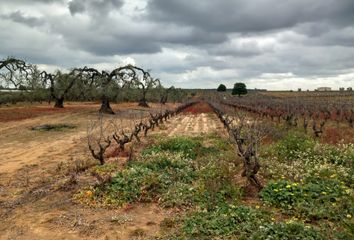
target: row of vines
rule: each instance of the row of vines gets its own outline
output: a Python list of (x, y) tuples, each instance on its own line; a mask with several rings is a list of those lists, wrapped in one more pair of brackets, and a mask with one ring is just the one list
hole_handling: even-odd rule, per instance
[[(106, 121), (105, 122), (101, 113), (97, 121), (92, 121), (87, 130), (87, 137), (89, 150), (94, 158), (99, 161), (102, 166), (105, 163), (106, 153), (110, 147), (119, 152), (123, 152), (125, 149), (125, 145), (134, 141), (141, 142), (140, 136), (146, 137), (149, 131), (153, 131), (157, 127), (172, 117), (180, 113), (185, 109), (192, 105), (198, 103), (194, 101), (189, 101), (172, 110), (166, 110), (155, 113), (151, 112), (146, 116), (141, 116), (140, 119), (135, 116), (131, 119), (129, 121), (134, 123), (132, 127), (127, 129), (118, 115), (118, 123), (116, 119)], [(112, 146), (115, 142), (116, 146)]]
[(239, 111), (248, 112), (264, 119), (268, 119), (276, 123), (284, 122), (288, 128), (292, 128), (301, 127), (307, 133), (309, 128), (312, 129), (313, 135), (316, 137), (320, 137), (323, 135), (325, 126), (331, 121), (338, 125), (345, 123), (352, 129), (354, 120), (354, 100), (353, 95), (348, 96), (344, 99), (328, 99), (308, 97), (300, 98), (280, 98), (258, 95), (253, 97), (235, 98), (228, 100), (223, 100), (222, 104), (232, 107)]

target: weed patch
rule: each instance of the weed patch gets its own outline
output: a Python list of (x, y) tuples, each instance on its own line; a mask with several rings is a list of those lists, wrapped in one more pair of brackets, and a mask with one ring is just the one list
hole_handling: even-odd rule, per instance
[(177, 138), (173, 138), (161, 141), (160, 143), (149, 148), (144, 150), (142, 154), (142, 155), (164, 151), (167, 151), (173, 153), (182, 153), (183, 156), (187, 158), (195, 159), (197, 156), (198, 152), (201, 147), (201, 144), (200, 139), (196, 138), (182, 137), (175, 137)]
[[(105, 205), (110, 205), (121, 206), (128, 203), (139, 202), (157, 202), (164, 207), (174, 207), (188, 209), (197, 206), (201, 206), (211, 210), (220, 203), (230, 202), (234, 203), (240, 198), (241, 194), (240, 188), (234, 184), (233, 179), (235, 171), (229, 170), (233, 168), (231, 154), (226, 154), (232, 150), (221, 140), (216, 138), (198, 137), (178, 137), (161, 141), (151, 147), (144, 150), (141, 155), (129, 163), (125, 169), (115, 174), (109, 183), (97, 187), (92, 190), (91, 200), (96, 203), (99, 202)], [(86, 198), (85, 190), (77, 195), (80, 197)], [(220, 158), (216, 162), (216, 156)]]
[(354, 195), (353, 191), (354, 181), (354, 169), (353, 165), (354, 157), (354, 146), (351, 144), (346, 144), (330, 145), (317, 142), (309, 138), (305, 138), (301, 135), (291, 134), (282, 140), (264, 149), (262, 155), (262, 161), (265, 167), (262, 170), (263, 176), (271, 180), (262, 191), (260, 194), (262, 201), (266, 204), (278, 208), (284, 214), (301, 219), (304, 221), (318, 224), (326, 226), (324, 228), (330, 228), (334, 231), (327, 231), (325, 235), (329, 235), (334, 239), (352, 239), (354, 236), (354, 222), (352, 217), (354, 210)]
[(65, 124), (43, 124), (45, 125), (35, 126), (37, 127), (32, 127), (31, 130), (38, 131), (62, 131), (68, 129), (73, 129), (77, 127), (75, 125)]
[(324, 239), (323, 233), (319, 230), (315, 228), (296, 221), (281, 222), (279, 223), (272, 221), (269, 213), (243, 206), (225, 205), (213, 211), (202, 210), (193, 212), (180, 220), (178, 224), (174, 222), (173, 226), (179, 228), (175, 232), (169, 235), (167, 233), (162, 239), (253, 239), (257, 240), (266, 239), (312, 239), (310, 240)]
[(267, 185), (260, 194), (263, 201), (273, 206), (279, 207), (285, 210), (286, 212), (299, 217), (308, 218), (308, 220), (316, 220), (323, 219), (340, 220), (347, 217), (350, 214), (354, 212), (354, 205), (351, 200), (350, 196), (352, 191), (343, 184), (336, 180), (313, 179), (311, 182), (300, 184), (287, 181), (282, 181), (272, 182)]

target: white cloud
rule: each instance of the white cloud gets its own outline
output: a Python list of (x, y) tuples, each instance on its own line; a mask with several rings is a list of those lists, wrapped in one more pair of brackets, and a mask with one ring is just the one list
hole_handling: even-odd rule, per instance
[(289, 79), (295, 77), (295, 75), (293, 73), (289, 72), (287, 73), (262, 73), (260, 77), (260, 78), (265, 79), (285, 79), (283, 78)]

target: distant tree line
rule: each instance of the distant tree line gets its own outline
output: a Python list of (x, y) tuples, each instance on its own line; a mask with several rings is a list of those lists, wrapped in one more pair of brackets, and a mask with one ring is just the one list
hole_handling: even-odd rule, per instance
[[(248, 92), (245, 84), (243, 83), (235, 83), (233, 88), (232, 91), (232, 95), (237, 95), (239, 96), (247, 94), (247, 92)], [(217, 89), (218, 92), (226, 92), (227, 90), (226, 86), (224, 84), (220, 84)]]
[(15, 58), (7, 58), (0, 61), (0, 85), (2, 89), (10, 89), (22, 90), (17, 92), (3, 91), (0, 92), (0, 104), (5, 103), (14, 103), (23, 101), (34, 102), (48, 101), (49, 103), (54, 102), (54, 108), (64, 108), (64, 101), (101, 101), (100, 112), (114, 114), (109, 102), (137, 101), (139, 106), (148, 107), (148, 102), (159, 102), (164, 105), (167, 102), (180, 102), (188, 97), (188, 93), (180, 89), (172, 87), (165, 89), (159, 79), (152, 77), (148, 71), (136, 66), (130, 65), (122, 66), (109, 71), (100, 71), (94, 68), (87, 67), (79, 68), (73, 68), (69, 72), (65, 72), (58, 70), (54, 72), (43, 71), (39, 70), (37, 66)]

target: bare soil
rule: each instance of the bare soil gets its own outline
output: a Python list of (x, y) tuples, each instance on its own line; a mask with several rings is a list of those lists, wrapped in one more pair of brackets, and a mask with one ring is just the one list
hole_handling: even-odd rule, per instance
[(217, 132), (224, 131), (224, 129), (221, 122), (220, 122), (215, 114), (211, 113), (189, 114), (182, 114), (172, 119), (165, 124), (166, 129), (160, 131), (168, 136), (183, 135), (195, 136), (202, 134), (214, 133)]
[[(0, 108), (0, 239), (144, 239), (148, 236), (156, 235), (159, 230), (159, 225), (162, 220), (173, 215), (172, 210), (162, 209), (155, 204), (136, 204), (117, 209), (95, 208), (75, 203), (73, 196), (79, 189), (95, 184), (95, 180), (86, 169), (94, 164), (87, 150), (86, 141), (86, 131), (89, 120), (97, 118), (98, 104), (78, 104), (70, 103), (62, 110), (48, 110), (49, 106), (33, 106)], [(215, 114), (204, 106), (204, 111), (191, 113), (188, 111), (170, 119), (153, 133), (169, 136), (178, 135), (196, 135), (201, 133), (210, 134), (224, 131), (222, 126)], [(63, 123), (75, 125), (77, 128), (58, 131), (32, 131), (31, 127), (47, 124)], [(140, 110), (147, 110), (136, 107), (136, 103), (113, 105), (114, 109), (124, 118), (125, 111)], [(121, 165), (124, 158), (112, 158), (111, 161)], [(157, 110), (161, 107), (153, 104), (151, 110)], [(42, 108), (39, 114), (31, 114)]]

